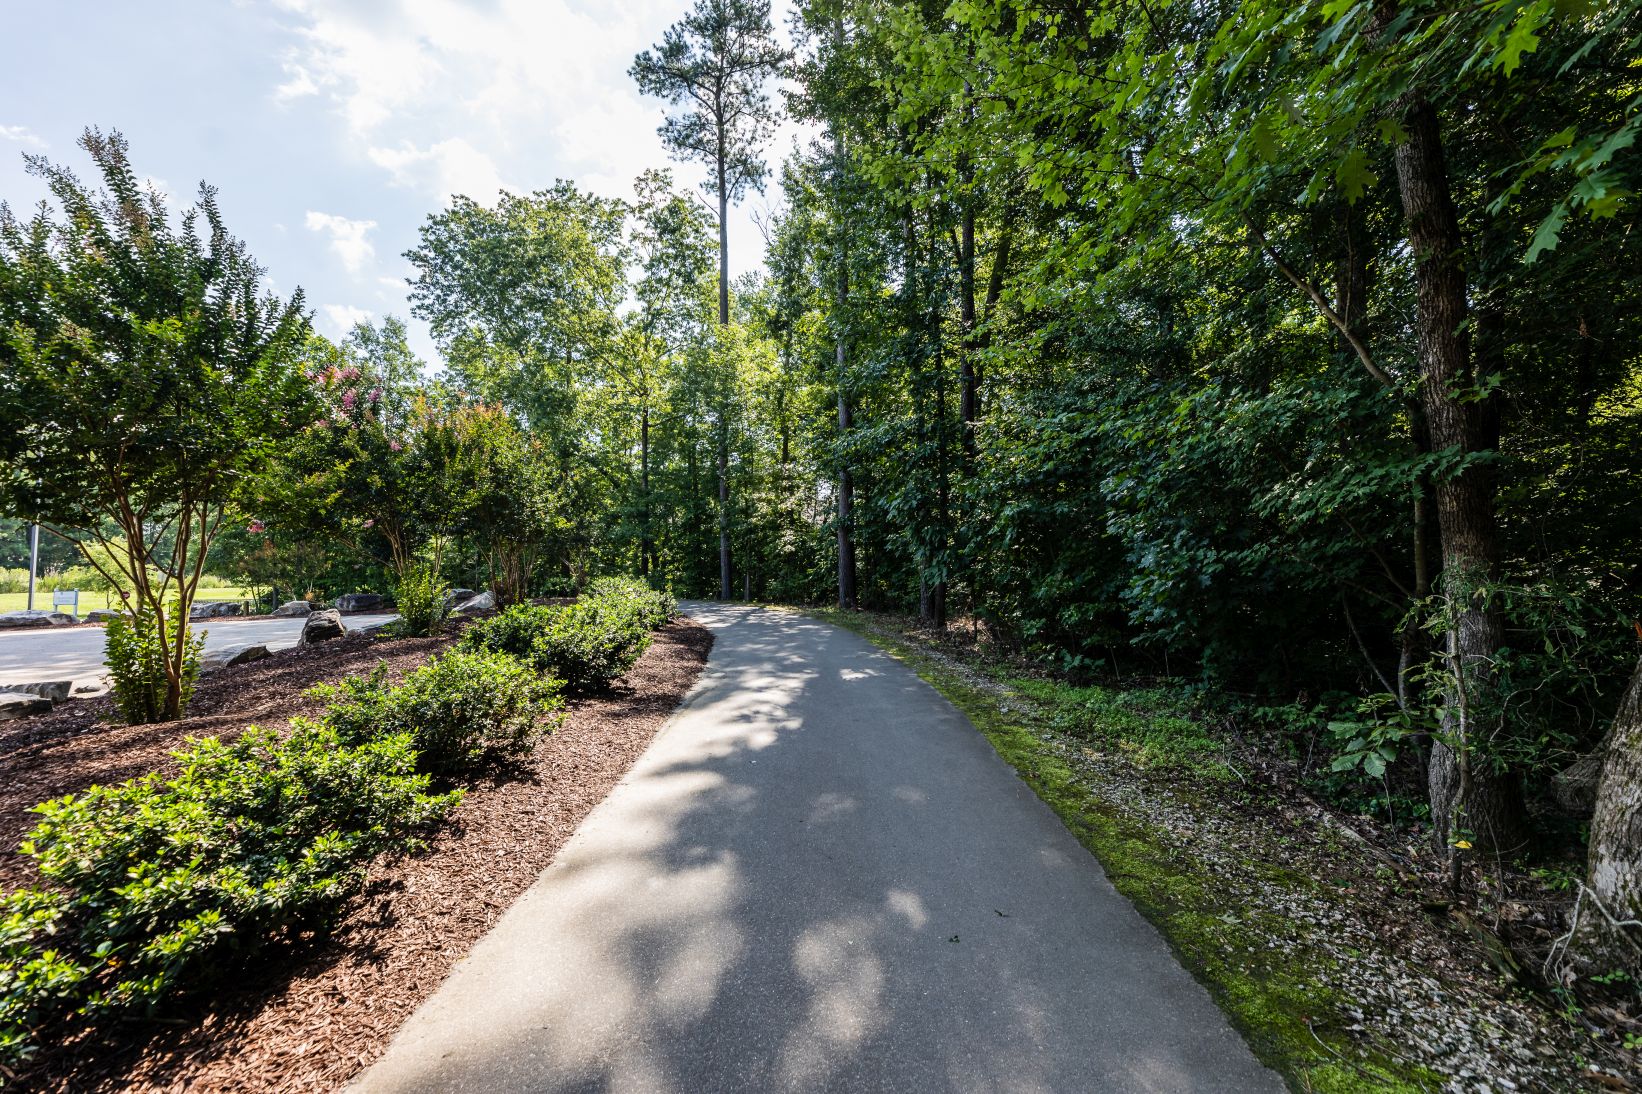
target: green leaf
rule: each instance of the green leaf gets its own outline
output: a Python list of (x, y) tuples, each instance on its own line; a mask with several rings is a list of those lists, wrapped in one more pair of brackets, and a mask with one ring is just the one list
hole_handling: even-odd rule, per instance
[(1353, 204), (1362, 198), (1368, 188), (1378, 182), (1378, 176), (1370, 167), (1367, 155), (1359, 148), (1352, 148), (1336, 167), (1336, 181), (1348, 202)]

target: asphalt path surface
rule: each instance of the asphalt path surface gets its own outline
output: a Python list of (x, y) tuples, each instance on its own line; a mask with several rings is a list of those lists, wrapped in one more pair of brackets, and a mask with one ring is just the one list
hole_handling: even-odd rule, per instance
[(718, 638), (701, 680), (628, 776), (588, 818), (554, 862), (400, 1031), (386, 1055), (354, 1085), (357, 1091), (761, 1092), (766, 1091), (1281, 1091), (1280, 1080), (1260, 1065), (1202, 988), (1177, 964), (1163, 940), (1108, 883), (1100, 867), (962, 715), (900, 663), (852, 633), (790, 613), (699, 603), (686, 609)]
[[(7, 684), (95, 678), (105, 672), (103, 627), (83, 627), (39, 628), (0, 631), (0, 688)], [(205, 651), (242, 645), (263, 644), (274, 650), (296, 646), (304, 620), (300, 618), (223, 619), (198, 621), (191, 624), (194, 633), (206, 632)], [(351, 630), (395, 617), (391, 614), (346, 614), (343, 621)]]

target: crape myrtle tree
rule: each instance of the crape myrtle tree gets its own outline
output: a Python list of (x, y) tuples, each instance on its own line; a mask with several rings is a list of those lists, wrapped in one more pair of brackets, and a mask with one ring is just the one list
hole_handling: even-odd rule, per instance
[(311, 389), (297, 362), (307, 327), (300, 291), (284, 302), (261, 290), (262, 270), (224, 225), (214, 189), (202, 185), (196, 202), (173, 221), (161, 194), (141, 184), (121, 134), (88, 130), (79, 142), (96, 166), (102, 187), (87, 186), (69, 169), (29, 155), (27, 169), (47, 183), (58, 209), (44, 205), (27, 221), (0, 205), (0, 421), (0, 508), (42, 524), (76, 545), (88, 564), (103, 570), (110, 583), (130, 590), (138, 618), (156, 630), (165, 680), (155, 718), (181, 718), (188, 689), (187, 617), (213, 541), (233, 500), (282, 442), (306, 425), (313, 408)]
[[(692, 11), (665, 32), (661, 44), (637, 56), (629, 72), (642, 90), (682, 109), (668, 116), (659, 131), (668, 149), (681, 158), (706, 164), (711, 174), (703, 189), (716, 200), (719, 235), (719, 324), (731, 322), (727, 210), (751, 189), (761, 190), (766, 169), (760, 150), (773, 129), (776, 113), (763, 87), (785, 62), (787, 54), (774, 39), (768, 0), (699, 0)], [(731, 586), (728, 430), (722, 430), (718, 454), (720, 597), (728, 600)], [(719, 416), (726, 421), (732, 412), (724, 407)]]

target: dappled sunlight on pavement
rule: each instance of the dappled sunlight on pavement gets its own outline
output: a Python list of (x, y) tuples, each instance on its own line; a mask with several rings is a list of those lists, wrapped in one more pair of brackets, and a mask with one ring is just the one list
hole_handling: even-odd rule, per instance
[(895, 660), (848, 632), (790, 613), (704, 603), (686, 609), (718, 636), (708, 667), (673, 722), (532, 888), (401, 1032), (387, 1056), (355, 1085), (361, 1090), (583, 1091), (954, 1090), (1280, 1090), (1148, 925), (1109, 886), (1097, 865), (959, 713)]

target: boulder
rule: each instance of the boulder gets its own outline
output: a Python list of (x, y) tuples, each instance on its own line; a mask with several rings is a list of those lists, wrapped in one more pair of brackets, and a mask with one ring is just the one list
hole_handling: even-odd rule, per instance
[(335, 606), (338, 611), (349, 612), (372, 611), (381, 608), (385, 602), (381, 595), (372, 593), (353, 593), (340, 596), (336, 599)]
[(479, 595), (476, 590), (463, 588), (449, 590), (445, 595), (442, 601), (442, 609), (447, 615), (457, 606)]
[(241, 606), (238, 602), (230, 601), (202, 601), (193, 603), (190, 610), (190, 617), (194, 619), (227, 617), (241, 615)]
[(466, 600), (451, 612), (452, 615), (463, 616), (493, 610), (497, 607), (494, 595), (487, 591)]
[(120, 617), (126, 613), (116, 609), (94, 609), (86, 613), (83, 618), (84, 622), (99, 623), (106, 623)]
[(271, 654), (266, 645), (248, 644), (208, 652), (201, 656), (199, 664), (201, 672), (212, 672), (224, 668), (266, 658)]
[(42, 627), (74, 624), (75, 620), (72, 616), (61, 612), (47, 610), (35, 609), (0, 613), (0, 628), (19, 628)]
[(309, 615), (314, 610), (314, 606), (307, 600), (293, 600), (276, 607), (271, 614), (275, 617), (301, 617)]
[(298, 645), (305, 647), (342, 637), (349, 632), (337, 609), (326, 609), (312, 612), (305, 619)]
[(72, 680), (53, 681), (0, 685), (5, 691), (31, 694), (45, 698), (54, 703), (64, 701), (69, 697), (73, 684)]
[(7, 721), (49, 712), (53, 709), (52, 699), (30, 693), (10, 690), (0, 692), (0, 721)]

